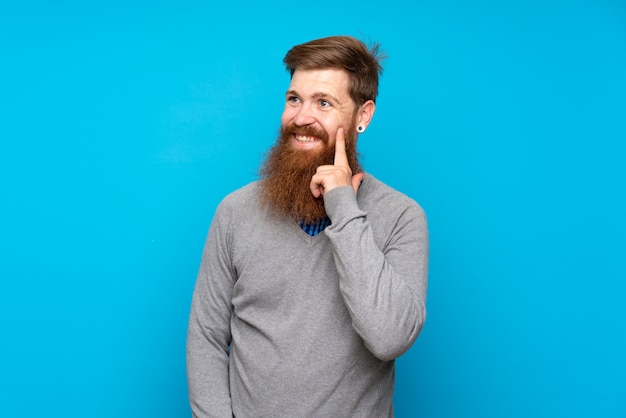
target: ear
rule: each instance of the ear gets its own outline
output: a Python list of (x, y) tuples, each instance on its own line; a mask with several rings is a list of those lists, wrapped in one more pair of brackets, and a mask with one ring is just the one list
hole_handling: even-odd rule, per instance
[[(374, 114), (375, 110), (375, 104), (373, 100), (368, 100), (361, 106), (357, 114), (357, 133), (363, 133), (369, 124)], [(358, 128), (360, 126), (364, 129), (361, 131), (359, 131)]]

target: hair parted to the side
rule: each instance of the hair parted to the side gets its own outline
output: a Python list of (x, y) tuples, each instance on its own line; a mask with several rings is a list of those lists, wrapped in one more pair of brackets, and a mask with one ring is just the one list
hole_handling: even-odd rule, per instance
[(332, 36), (315, 40), (295, 46), (288, 51), (283, 60), (284, 64), (292, 77), (296, 70), (312, 70), (333, 68), (346, 70), (350, 77), (350, 89), (349, 94), (358, 107), (368, 100), (376, 101), (378, 92), (378, 78), (382, 71), (381, 61), (385, 58), (380, 51), (380, 46), (374, 43), (369, 47), (356, 38), (348, 36)]

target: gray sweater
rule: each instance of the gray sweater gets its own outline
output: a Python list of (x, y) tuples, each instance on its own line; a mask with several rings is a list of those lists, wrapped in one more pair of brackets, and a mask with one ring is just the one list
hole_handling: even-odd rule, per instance
[(269, 216), (258, 204), (259, 185), (255, 182), (227, 196), (217, 208), (207, 239), (193, 297), (187, 339), (187, 368), (190, 403), (195, 417), (393, 417), (394, 359), (406, 352), (418, 336), (424, 322), (427, 281), (428, 239), (425, 214), (417, 203), (367, 174), (356, 196), (351, 186), (338, 187), (324, 194), (325, 207), (332, 224), (316, 236), (308, 236), (293, 220)]

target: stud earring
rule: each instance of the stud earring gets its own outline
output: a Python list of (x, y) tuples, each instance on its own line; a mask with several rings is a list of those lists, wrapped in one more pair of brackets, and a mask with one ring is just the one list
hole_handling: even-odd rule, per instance
[(364, 127), (361, 125), (359, 125), (357, 129), (358, 131), (358, 132), (362, 133), (364, 131)]

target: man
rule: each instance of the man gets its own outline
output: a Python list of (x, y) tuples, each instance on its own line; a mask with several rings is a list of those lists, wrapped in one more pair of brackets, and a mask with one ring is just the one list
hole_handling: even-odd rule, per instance
[(365, 131), (374, 115), (380, 66), (377, 46), (369, 50), (361, 41), (350, 37), (328, 37), (293, 47), (283, 60), (291, 75), (279, 138), (261, 169), (261, 178), (226, 197), (217, 209), (208, 236), (193, 297), (187, 340), (187, 366), (190, 401), (194, 417), (393, 417), (394, 359), (406, 352), (416, 339), (424, 323), (427, 280), (428, 239), (425, 215), (417, 203), (361, 171), (356, 154), (357, 135)]

